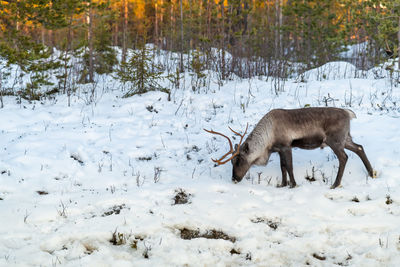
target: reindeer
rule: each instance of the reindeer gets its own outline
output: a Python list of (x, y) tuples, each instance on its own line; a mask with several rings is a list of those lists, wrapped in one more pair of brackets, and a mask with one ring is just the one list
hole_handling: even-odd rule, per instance
[(232, 132), (240, 137), (240, 143), (233, 148), (230, 138), (221, 133), (204, 129), (207, 132), (225, 137), (228, 141), (231, 149), (219, 159), (212, 159), (219, 166), (231, 161), (233, 168), (232, 177), (232, 181), (236, 183), (240, 182), (252, 165), (267, 165), (271, 153), (275, 152), (279, 153), (282, 176), (282, 182), (279, 187), (287, 186), (287, 174), (289, 174), (291, 189), (297, 185), (293, 175), (292, 156), (292, 148), (296, 147), (304, 149), (309, 149), (322, 148), (329, 146), (333, 151), (337, 157), (339, 162), (339, 167), (335, 183), (331, 186), (332, 190), (340, 185), (344, 170), (348, 157), (344, 150), (345, 148), (357, 154), (361, 159), (368, 173), (372, 178), (376, 178), (376, 171), (373, 170), (362, 146), (353, 142), (350, 133), (350, 120), (356, 117), (355, 113), (348, 109), (344, 109), (329, 107), (314, 107), (312, 108), (290, 109), (274, 109), (267, 113), (257, 124), (242, 145), (243, 139), (247, 132), (248, 124), (243, 135), (229, 128)]

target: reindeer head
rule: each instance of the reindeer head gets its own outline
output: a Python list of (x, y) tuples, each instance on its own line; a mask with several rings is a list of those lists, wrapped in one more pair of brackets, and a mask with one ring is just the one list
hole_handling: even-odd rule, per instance
[[(235, 149), (233, 149), (232, 142), (229, 137), (221, 133), (212, 130), (208, 130), (204, 129), (206, 132), (218, 135), (225, 137), (228, 141), (230, 146), (230, 150), (219, 159), (212, 159), (218, 166), (226, 163), (229, 161), (231, 161), (233, 167), (232, 174), (232, 182), (236, 183), (241, 181), (248, 170), (251, 166), (251, 163), (247, 161), (247, 156), (249, 153), (249, 145), (246, 141), (242, 146), (243, 139), (246, 134), (248, 127), (248, 123), (245, 130), (243, 135), (233, 130), (229, 127), (230, 130), (235, 134), (241, 137), (239, 144), (235, 144)], [(231, 155), (229, 158), (225, 159), (230, 153)]]

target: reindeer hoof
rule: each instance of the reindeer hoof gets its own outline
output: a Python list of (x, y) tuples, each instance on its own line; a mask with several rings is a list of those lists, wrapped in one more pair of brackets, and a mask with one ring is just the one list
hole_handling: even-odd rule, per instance
[(277, 187), (278, 188), (286, 187), (287, 185), (287, 183), (281, 183), (283, 184), (278, 184)]
[(342, 188), (342, 185), (338, 184), (340, 185), (335, 185), (335, 184), (331, 186), (330, 189), (341, 188)]
[(378, 171), (374, 170), (372, 171), (372, 175), (369, 175), (373, 178), (377, 178), (378, 176), (377, 172)]
[(291, 188), (295, 188), (297, 186), (295, 182), (294, 184), (290, 184), (289, 188), (290, 187)]

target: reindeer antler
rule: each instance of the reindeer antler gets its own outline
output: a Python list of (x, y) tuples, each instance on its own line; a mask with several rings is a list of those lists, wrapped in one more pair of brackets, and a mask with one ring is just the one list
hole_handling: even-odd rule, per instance
[[(209, 133), (219, 135), (225, 137), (228, 141), (230, 146), (230, 150), (219, 159), (213, 159), (211, 160), (219, 165), (222, 165), (226, 163), (238, 155), (240, 150), (240, 147), (242, 143), (243, 139), (247, 132), (248, 127), (248, 123), (247, 123), (245, 131), (243, 135), (235, 131), (228, 126), (228, 127), (231, 131), (237, 135), (239, 135), (241, 138), (236, 151), (234, 151), (230, 138), (223, 134), (212, 130), (202, 129)], [(232, 154), (233, 155), (229, 158), (225, 160), (224, 160), (231, 152)]]

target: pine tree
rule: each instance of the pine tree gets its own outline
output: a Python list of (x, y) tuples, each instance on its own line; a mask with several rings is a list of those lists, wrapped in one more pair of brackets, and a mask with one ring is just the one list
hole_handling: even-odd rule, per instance
[(5, 85), (11, 74), (11, 68), (5, 64), (2, 64), (2, 62), (0, 62), (0, 108), (3, 108), (4, 106), (3, 100), (3, 96), (11, 94), (12, 96), (12, 93), (11, 88), (7, 88), (6, 85)]
[(117, 72), (116, 78), (125, 84), (129, 85), (128, 93), (127, 91), (124, 95), (124, 97), (129, 97), (138, 94), (142, 94), (151, 91), (160, 91), (164, 92), (168, 94), (168, 98), (170, 98), (170, 93), (169, 89), (162, 87), (157, 81), (165, 77), (161, 74), (163, 73), (160, 67), (152, 61), (151, 52), (151, 48), (145, 45), (144, 45), (138, 50), (132, 51), (132, 55), (127, 62), (122, 62), (120, 68)]
[(285, 5), (283, 10), (286, 19), (281, 28), (284, 33), (290, 35), (297, 44), (293, 49), (292, 57), (296, 60), (307, 64), (309, 68), (317, 66), (332, 60), (336, 60), (339, 54), (343, 49), (345, 38), (344, 27), (341, 28), (343, 17), (338, 16), (342, 8), (338, 1), (324, 0), (292, 0), (289, 4)]
[[(86, 44), (88, 47), (84, 56), (84, 63), (87, 69), (91, 69), (91, 59), (93, 71), (99, 74), (112, 73), (115, 64), (117, 64), (116, 53), (112, 46), (111, 22), (115, 17), (115, 13), (109, 9), (109, 3), (93, 3), (92, 1), (91, 6), (92, 12), (96, 14), (96, 16), (92, 16), (91, 22), (93, 29), (91, 33), (91, 40), (88, 39)], [(85, 72), (85, 76), (80, 80), (83, 82), (93, 82), (90, 78), (90, 72)]]

